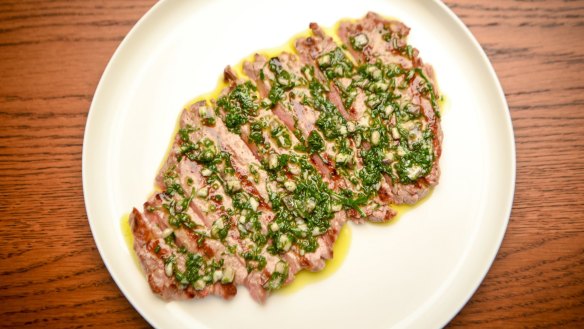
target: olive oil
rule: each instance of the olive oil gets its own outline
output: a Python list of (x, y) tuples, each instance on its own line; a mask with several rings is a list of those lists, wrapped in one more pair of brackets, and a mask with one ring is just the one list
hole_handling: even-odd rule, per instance
[[(310, 35), (310, 30), (305, 30), (291, 38), (288, 42), (280, 46), (257, 51), (247, 56), (231, 67), (237, 75), (239, 77), (246, 77), (246, 76), (243, 70), (243, 64), (246, 62), (253, 62), (255, 54), (263, 55), (269, 58), (276, 56), (283, 52), (295, 53), (294, 43), (297, 38)], [(211, 91), (198, 96), (186, 104), (185, 109), (200, 101), (206, 101), (208, 102), (212, 99), (218, 99), (222, 90), (228, 86), (224, 79), (223, 74), (218, 78), (216, 87)]]
[(327, 261), (325, 267), (322, 271), (316, 272), (301, 271), (296, 276), (294, 280), (288, 285), (283, 287), (279, 290), (276, 291), (276, 293), (290, 294), (299, 291), (309, 285), (326, 279), (335, 273), (342, 265), (347, 255), (351, 241), (351, 229), (349, 224), (345, 224), (342, 229), (333, 247), (333, 258)]
[[(349, 223), (343, 226), (338, 238), (333, 247), (333, 258), (327, 261), (324, 269), (319, 272), (314, 272), (302, 271), (297, 274), (294, 280), (288, 285), (275, 292), (277, 293), (288, 294), (296, 293), (309, 285), (324, 280), (333, 275), (342, 265), (348, 254), (352, 236), (351, 227)], [(387, 226), (395, 224), (406, 213), (414, 209), (429, 199), (435, 189), (431, 189), (428, 194), (414, 205), (409, 205), (405, 204), (399, 205), (392, 205), (392, 209), (394, 209), (398, 214), (390, 221), (383, 223), (366, 223), (361, 225), (367, 225), (371, 224), (383, 226)]]
[(120, 225), (122, 234), (127, 247), (135, 263), (139, 266), (139, 260), (134, 250), (134, 238), (129, 222), (129, 214), (125, 214), (121, 216), (121, 218)]
[(431, 196), (433, 194), (434, 188), (431, 188), (428, 193), (415, 204), (414, 205), (404, 204), (397, 205), (391, 204), (391, 208), (396, 211), (397, 215), (389, 221), (384, 223), (373, 223), (374, 225), (385, 226), (389, 226), (394, 224), (401, 219), (403, 215), (407, 213), (416, 208), (428, 200)]

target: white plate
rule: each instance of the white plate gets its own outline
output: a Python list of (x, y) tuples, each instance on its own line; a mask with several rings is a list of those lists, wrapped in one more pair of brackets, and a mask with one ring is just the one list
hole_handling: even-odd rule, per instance
[[(515, 162), (513, 132), (505, 98), (496, 76), (482, 49), (458, 18), (439, 1), (320, 1), (302, 0), (282, 2), (266, 1), (170, 1), (160, 1), (145, 15), (126, 37), (112, 58), (96, 91), (88, 118), (83, 151), (83, 180), (87, 213), (96, 244), (111, 275), (130, 302), (152, 325), (162, 328), (228, 328), (236, 326), (244, 328), (382, 328), (393, 327), (424, 328), (441, 327), (451, 319), (470, 297), (483, 279), (498, 250), (508, 222), (514, 192)], [(168, 146), (180, 109), (193, 97), (213, 89), (225, 65), (234, 64), (255, 50), (279, 46), (314, 21), (329, 27), (342, 17), (360, 18), (369, 10), (398, 18), (412, 28), (410, 42), (419, 49), (423, 59), (434, 66), (439, 84), (447, 100), (443, 116), (444, 145), (441, 161), (442, 175), (440, 183), (429, 200), (407, 214), (394, 225), (383, 227), (372, 225), (352, 226), (353, 238), (345, 263), (333, 276), (290, 295), (275, 295), (263, 306), (254, 303), (244, 289), (229, 303), (213, 297), (200, 301), (164, 302), (151, 293), (148, 285), (126, 245), (120, 227), (120, 217), (145, 201), (152, 190), (154, 177)]]

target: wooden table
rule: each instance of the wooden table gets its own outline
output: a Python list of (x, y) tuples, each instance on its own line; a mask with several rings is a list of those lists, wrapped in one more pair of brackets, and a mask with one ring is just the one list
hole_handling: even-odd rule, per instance
[[(0, 251), (0, 325), (11, 328), (25, 326), (58, 328), (91, 326), (144, 327), (148, 325), (122, 295), (106, 270), (93, 241), (85, 213), (81, 177), (81, 153), (85, 122), (95, 88), (110, 57), (128, 31), (153, 4), (152, 0), (95, 1), (35, 0), (1, 0), (0, 8), (0, 235), (3, 241)], [(584, 1), (482, 1), (447, 0), (448, 4), (471, 29), (492, 60), (507, 96), (515, 130), (517, 150), (517, 181), (514, 207), (509, 226), (499, 254), (484, 282), (470, 301), (450, 323), (451, 327), (584, 327)]]

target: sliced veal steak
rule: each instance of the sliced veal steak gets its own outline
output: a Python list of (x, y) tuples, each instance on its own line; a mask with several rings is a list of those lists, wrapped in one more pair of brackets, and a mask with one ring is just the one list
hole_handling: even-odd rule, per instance
[(252, 60), (243, 64), (244, 77), (227, 67), (224, 72), (226, 86), (217, 98), (194, 102), (182, 112), (179, 129), (170, 152), (156, 179), (158, 190), (144, 205), (143, 211), (133, 210), (129, 219), (135, 239), (134, 247), (153, 292), (165, 299), (202, 298), (212, 294), (228, 299), (236, 294), (238, 285), (244, 285), (256, 301), (264, 302), (269, 293), (292, 281), (300, 270), (319, 271), (333, 255), (333, 246), (343, 225), (349, 220), (359, 223), (389, 221), (395, 214), (391, 204), (415, 203), (438, 183), (442, 135), (439, 114), (439, 96), (432, 68), (418, 57), (418, 51), (407, 44), (409, 29), (401, 22), (386, 20), (373, 12), (361, 20), (342, 22), (337, 33), (345, 45), (338, 44), (315, 23), (309, 24), (313, 35), (295, 40), (296, 54), (283, 52), (272, 57), (256, 54)]

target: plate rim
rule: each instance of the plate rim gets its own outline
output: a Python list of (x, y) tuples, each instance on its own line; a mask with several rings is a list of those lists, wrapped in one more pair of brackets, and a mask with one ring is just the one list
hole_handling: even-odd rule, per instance
[(505, 219), (504, 224), (499, 229), (497, 242), (489, 260), (486, 264), (482, 271), (483, 272), (474, 284), (474, 289), (469, 290), (463, 301), (450, 316), (445, 317), (446, 319), (441, 323), (441, 327), (447, 325), (466, 305), (479, 288), (490, 270), (502, 245), (511, 217), (515, 197), (516, 179), (516, 152), (515, 133), (508, 103), (502, 85), (490, 59), (481, 45), (465, 23), (455, 14), (453, 10), (440, 0), (431, 0), (435, 3), (451, 18), (466, 35), (471, 42), (474, 48), (478, 50), (482, 60), (488, 70), (491, 80), (495, 82), (496, 87), (496, 91), (504, 107), (505, 123), (505, 130), (509, 132), (510, 154), (510, 169), (511, 179), (509, 183), (509, 197), (505, 208)]
[[(511, 217), (515, 194), (516, 182), (516, 146), (512, 118), (503, 88), (490, 59), (476, 38), (464, 23), (446, 4), (439, 0), (430, 0), (436, 5), (457, 25), (470, 41), (473, 48), (478, 51), (481, 60), (487, 69), (491, 80), (495, 83), (495, 89), (504, 109), (504, 129), (509, 135), (509, 160), (508, 167), (511, 178), (508, 184), (508, 191), (509, 195), (504, 206), (505, 219), (503, 224), (499, 228), (489, 259), (485, 261), (483, 268), (479, 271), (481, 275), (475, 276), (471, 285), (475, 287), (467, 291), (466, 296), (462, 298), (451, 314), (441, 315), (442, 321), (438, 320), (441, 328), (454, 318), (465, 306), (481, 285), (492, 266), (501, 247)], [(116, 49), (109, 60), (100, 78), (92, 99), (84, 129), (84, 134), (82, 152), (82, 180), (85, 210), (94, 242), (102, 260), (112, 278), (124, 296), (132, 306), (149, 324), (156, 326), (160, 323), (140, 306), (135, 296), (131, 295), (118, 276), (114, 275), (111, 268), (111, 262), (105, 254), (103, 242), (96, 238), (96, 224), (90, 218), (90, 206), (88, 180), (88, 147), (93, 119), (96, 115), (96, 104), (95, 100), (100, 98), (104, 88), (105, 83), (119, 58), (129, 42), (133, 39), (135, 34), (164, 6), (168, 5), (173, 0), (160, 0), (151, 7), (135, 24), (125, 36)]]

